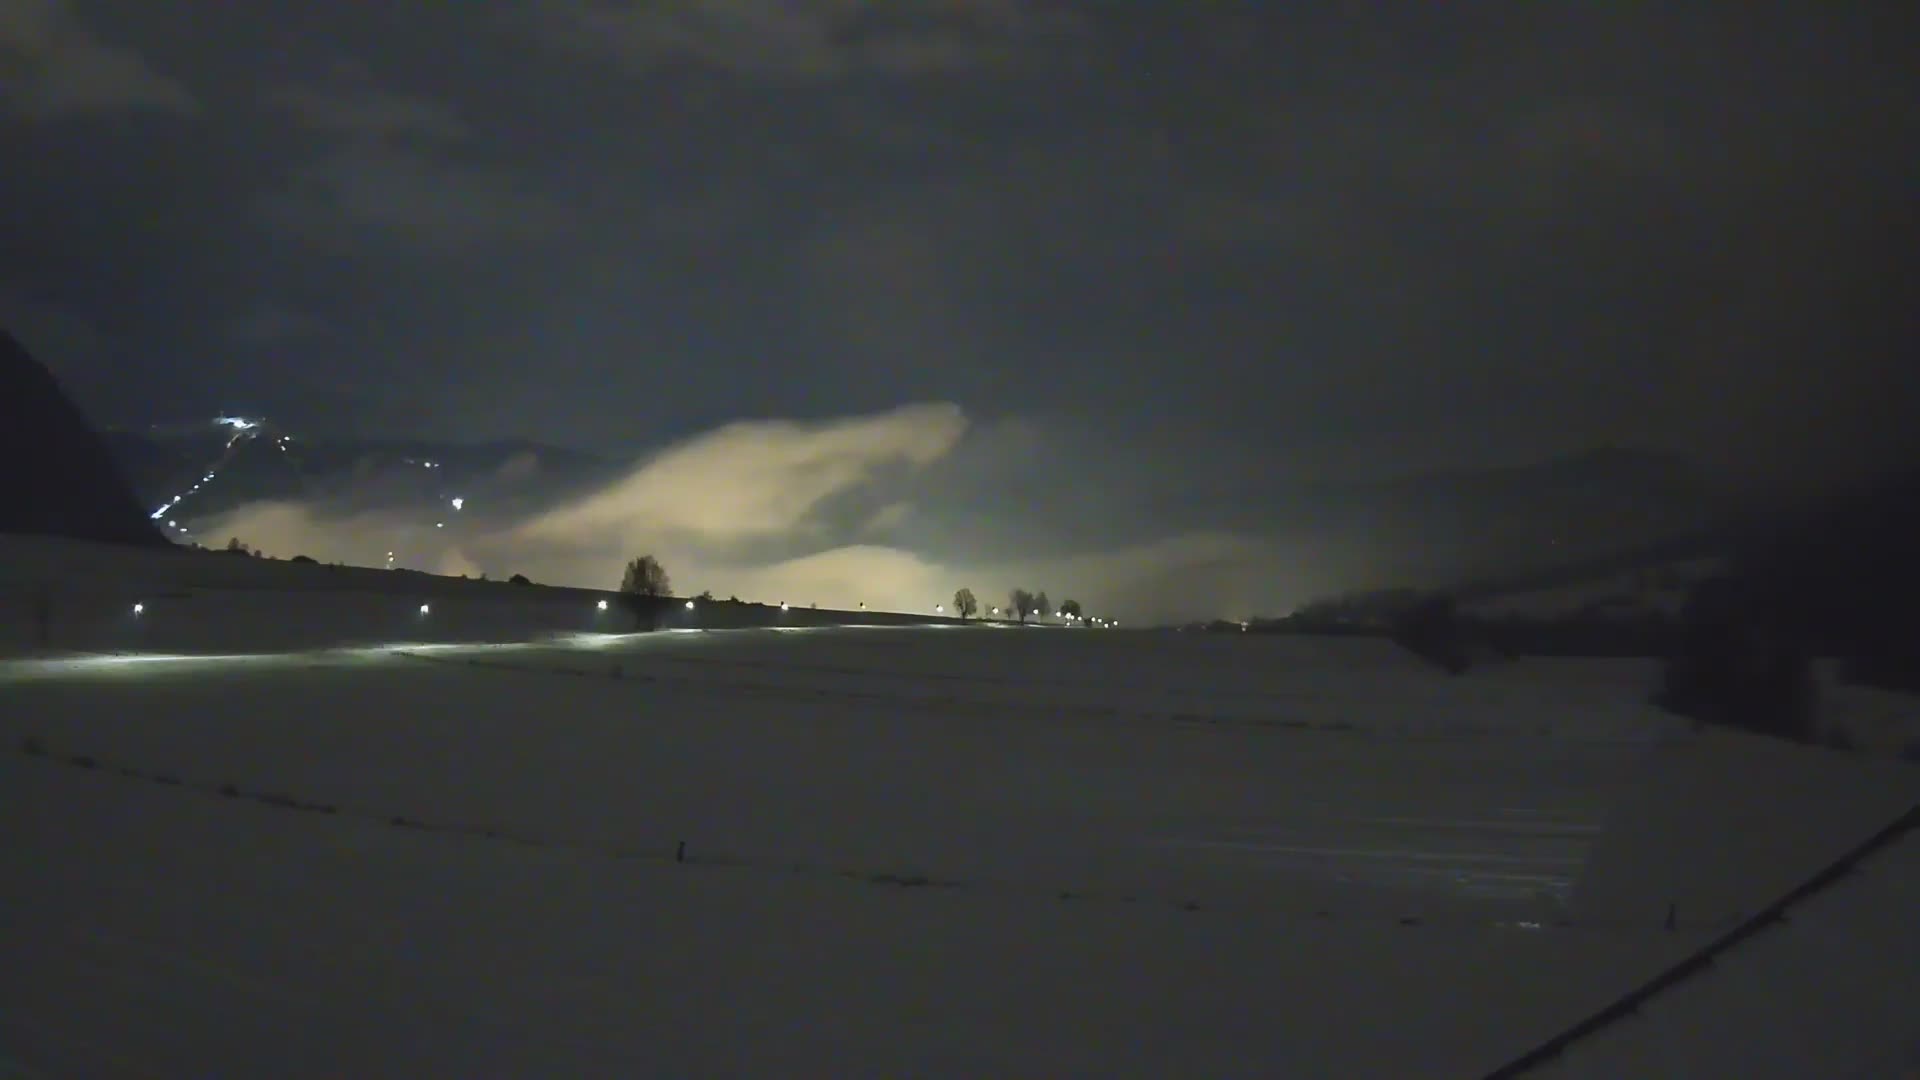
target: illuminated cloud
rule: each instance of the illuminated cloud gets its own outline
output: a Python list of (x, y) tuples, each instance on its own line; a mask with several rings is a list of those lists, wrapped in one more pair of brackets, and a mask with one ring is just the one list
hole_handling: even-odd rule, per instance
[(873, 610), (926, 611), (953, 592), (951, 571), (910, 552), (884, 546), (850, 545), (760, 567), (717, 567), (707, 571), (719, 584), (713, 588), (717, 595), (734, 595), (771, 602), (787, 602), (800, 606), (816, 604), (824, 608), (851, 609), (863, 603)]
[(628, 548), (650, 541), (712, 545), (784, 536), (808, 526), (810, 517), (830, 498), (858, 489), (891, 467), (923, 467), (950, 453), (966, 431), (966, 418), (955, 405), (915, 405), (873, 416), (811, 424), (786, 421), (738, 422), (666, 450), (606, 490), (536, 517), (516, 531), (521, 540), (575, 546)]
[[(596, 492), (530, 512), (497, 511), (495, 500), (477, 501), (462, 511), (453, 529), (442, 531), (410, 501), (372, 509), (340, 503), (262, 502), (199, 525), (210, 545), (235, 535), (267, 553), (383, 566), (387, 550), (398, 550), (397, 565), (443, 572), (504, 575), (519, 570), (555, 583), (602, 585), (636, 552), (655, 552), (686, 584), (716, 588), (715, 574), (753, 582), (759, 570), (801, 553), (833, 549), (843, 530), (826, 510), (839, 499), (858, 499), (951, 453), (966, 432), (965, 416), (952, 405), (932, 404), (825, 422), (755, 421), (734, 423), (668, 448)], [(537, 457), (522, 453), (497, 470), (496, 481), (525, 480), (538, 471)], [(896, 525), (910, 514), (910, 505), (895, 499), (869, 518)], [(376, 463), (365, 461), (353, 488), (367, 488)]]
[(449, 576), (481, 577), (486, 572), (480, 563), (471, 558), (457, 546), (447, 550), (440, 555), (433, 571), (439, 574)]
[(871, 534), (882, 534), (897, 530), (909, 520), (913, 511), (911, 504), (904, 502), (896, 502), (883, 507), (869, 518), (863, 528), (863, 532)]
[[(1328, 544), (1163, 523), (1151, 540), (1115, 539), (1094, 531), (1043, 547), (1022, 547), (1012, 535), (954, 536), (955, 507), (975, 507), (1035, 479), (1037, 443), (1016, 436), (1037, 426), (1003, 419), (974, 433), (957, 407), (937, 403), (821, 422), (766, 420), (733, 423), (664, 449), (602, 488), (530, 509), (501, 492), (473, 500), (440, 530), (441, 511), (414, 494), (398, 494), (376, 509), (361, 502), (257, 503), (196, 528), (210, 547), (233, 536), (269, 555), (382, 567), (390, 550), (400, 568), (503, 579), (520, 572), (543, 584), (612, 588), (626, 560), (645, 552), (661, 559), (679, 592), (821, 608), (930, 611), (964, 585), (991, 608), (1015, 586), (1046, 590), (1053, 600), (1079, 599), (1090, 613), (1140, 622), (1280, 613), (1326, 590)], [(1104, 453), (1099, 446), (1075, 442), (1045, 444), (1079, 459)], [(1066, 494), (1049, 489), (1014, 496), (1037, 505), (1060, 505)], [(534, 476), (531, 456), (522, 455), (494, 475)], [(938, 492), (934, 497), (906, 498), (914, 490)]]

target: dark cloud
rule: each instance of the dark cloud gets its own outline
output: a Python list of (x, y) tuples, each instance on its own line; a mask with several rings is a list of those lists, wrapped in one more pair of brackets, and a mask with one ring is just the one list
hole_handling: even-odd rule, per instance
[(0, 140), (32, 169), (0, 169), (0, 301), (41, 313), (43, 346), (114, 420), (249, 404), (297, 430), (466, 437), (522, 436), (640, 456), (743, 420), (821, 421), (946, 401), (970, 416), (969, 434), (923, 473), (945, 500), (874, 489), (847, 505), (848, 542), (881, 541), (945, 563), (1134, 548), (1191, 531), (1281, 545), (1310, 534), (1299, 487), (1468, 464), (1513, 463), (1603, 443), (1678, 448), (1748, 487), (1812, 484), (1898, 460), (1910, 448), (1917, 176), (1914, 75), (1893, 47), (1909, 21), (1884, 6), (1592, 6), (1112, 5), (1039, 0), (569, 2), (488, 6), (188, 4), (192, 16), (131, 0), (0, 0)]
[(781, 82), (812, 82), (872, 74), (911, 76), (970, 74), (1028, 63), (1059, 62), (1058, 50), (1081, 39), (1086, 24), (1065, 5), (1008, 0), (903, 0), (885, 5), (853, 0), (562, 0), (539, 4), (527, 19), (546, 40), (560, 48), (614, 61), (630, 72), (645, 73), (689, 67)]
[(0, 107), (42, 122), (76, 114), (134, 109), (178, 113), (195, 113), (198, 103), (183, 83), (156, 70), (138, 51), (105, 39), (74, 14), (66, 0), (7, 0), (0, 4)]
[(452, 107), (442, 102), (392, 92), (375, 85), (365, 67), (349, 66), (338, 69), (328, 85), (289, 85), (268, 89), (263, 95), (264, 103), (313, 131), (363, 140), (440, 143), (457, 143), (469, 137), (471, 130)]

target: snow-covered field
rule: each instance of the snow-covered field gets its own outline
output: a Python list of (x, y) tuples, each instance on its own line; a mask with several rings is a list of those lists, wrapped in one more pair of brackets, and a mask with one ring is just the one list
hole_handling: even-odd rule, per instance
[[(541, 635), (601, 632), (629, 628), (614, 592), (445, 577), (406, 571), (299, 563), (183, 549), (143, 550), (40, 538), (0, 536), (0, 656), (28, 651), (254, 652), (404, 641), (437, 643), (518, 641)], [(669, 607), (665, 625), (677, 628), (734, 628), (746, 626), (904, 625), (954, 622), (939, 615), (819, 610), (797, 604), (786, 610), (776, 598), (760, 604), (699, 601), (692, 609)]]
[[(184, 645), (161, 632), (120, 654), (0, 660), (0, 827), (12, 869), (0, 886), (0, 1060), (31, 1076), (1114, 1075), (1404, 1077), (1485, 1075), (1680, 961), (1906, 810), (1920, 795), (1920, 771), (1905, 763), (1688, 730), (1642, 705), (1652, 668), (1635, 662), (1532, 661), (1451, 680), (1379, 641), (946, 627), (769, 629), (618, 636), (572, 633), (519, 644), (408, 643), (281, 652), (248, 647), (258, 609), (206, 602)], [(1909, 1064), (1902, 1013), (1859, 1009), (1771, 1062), (1752, 1043), (1811, 977), (1804, 965), (1771, 976), (1759, 949), (1741, 977), (1741, 1031), (1662, 1027), (1689, 1044), (1684, 1060), (1602, 1042), (1611, 1075), (1662, 1075), (1657, 1062), (1687, 1060), (1691, 1075), (1805, 1076), (1804, 1065)], [(1911, 920), (1902, 939), (1854, 952), (1821, 986), (1917, 991)], [(1912, 902), (1911, 857), (1851, 882), (1854, 908)], [(1712, 969), (1684, 985), (1697, 997), (1730, 978)], [(1788, 980), (1775, 1000), (1751, 990), (1769, 976)], [(284, 591), (280, 619), (312, 598)]]

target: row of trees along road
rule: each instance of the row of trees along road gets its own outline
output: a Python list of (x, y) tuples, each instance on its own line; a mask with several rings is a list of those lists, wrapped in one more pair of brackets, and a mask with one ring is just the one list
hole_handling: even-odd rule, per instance
[[(621, 593), (635, 596), (660, 597), (671, 595), (671, 584), (669, 576), (660, 562), (650, 554), (633, 559), (626, 566), (620, 588)], [(1043, 591), (1037, 593), (1017, 587), (1010, 592), (1008, 611), (1023, 621), (1034, 615), (1045, 616), (1052, 610), (1047, 594)], [(963, 619), (973, 618), (980, 612), (980, 604), (971, 589), (963, 587), (953, 596), (953, 609)], [(1060, 604), (1057, 615), (1075, 620), (1084, 614), (1078, 601), (1067, 599)]]
[[(1052, 610), (1047, 594), (1043, 591), (1036, 593), (1022, 587), (1011, 590), (1007, 612), (1024, 621), (1030, 616), (1038, 615), (1044, 617)], [(954, 596), (954, 610), (963, 618), (972, 618), (979, 612), (979, 602), (970, 588), (961, 588)], [(1079, 618), (1084, 611), (1078, 601), (1070, 599), (1062, 602), (1056, 613), (1062, 617)]]

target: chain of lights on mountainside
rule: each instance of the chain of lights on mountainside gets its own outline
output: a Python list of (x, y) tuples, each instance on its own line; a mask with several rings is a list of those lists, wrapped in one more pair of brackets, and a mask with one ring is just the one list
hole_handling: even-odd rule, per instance
[[(268, 420), (228, 416), (214, 418), (213, 423), (232, 432), (216, 461), (184, 491), (176, 494), (149, 516), (177, 533), (183, 539), (192, 541), (192, 532), (170, 515), (189, 497), (200, 492), (206, 484), (212, 483), (243, 447), (273, 427)], [(1118, 620), (1060, 612), (1058, 616), (1068, 623), (1110, 628), (1118, 627)], [(274, 445), (282, 454), (287, 453), (293, 436), (281, 433), (274, 436)], [(431, 470), (441, 467), (437, 461), (404, 458), (405, 463)], [(456, 496), (447, 500), (455, 513), (465, 510), (465, 497)], [(392, 569), (396, 566), (397, 551), (387, 550), (385, 568)], [(1002, 608), (995, 606), (990, 609), (990, 618), (1002, 617)], [(936, 614), (945, 614), (945, 604), (936, 604), (933, 609)], [(144, 605), (135, 605), (134, 614), (144, 613)], [(435, 522), (435, 529), (445, 529), (446, 521)], [(429, 614), (429, 606), (421, 605), (421, 615)], [(1041, 611), (1031, 613), (1044, 619), (1049, 613)], [(695, 605), (690, 599), (685, 606), (691, 610)], [(865, 610), (867, 605), (861, 601), (858, 609)], [(780, 608), (787, 611), (788, 605), (783, 602)], [(599, 610), (607, 609), (603, 600)]]
[[(213, 420), (214, 426), (228, 429), (232, 432), (215, 462), (184, 491), (176, 493), (164, 504), (150, 514), (150, 518), (178, 534), (181, 539), (193, 542), (193, 534), (189, 528), (170, 515), (189, 497), (202, 491), (205, 485), (212, 483), (243, 447), (273, 427), (268, 420), (221, 415)], [(274, 446), (283, 454), (288, 453), (288, 445), (294, 441), (291, 435), (280, 433), (274, 436)], [(407, 464), (417, 464), (427, 469), (439, 469), (440, 463), (406, 458)], [(454, 497), (449, 502), (455, 511), (463, 510), (466, 500), (462, 497)], [(388, 551), (387, 566), (392, 569), (396, 552)], [(435, 528), (444, 528), (445, 522), (437, 522)]]

